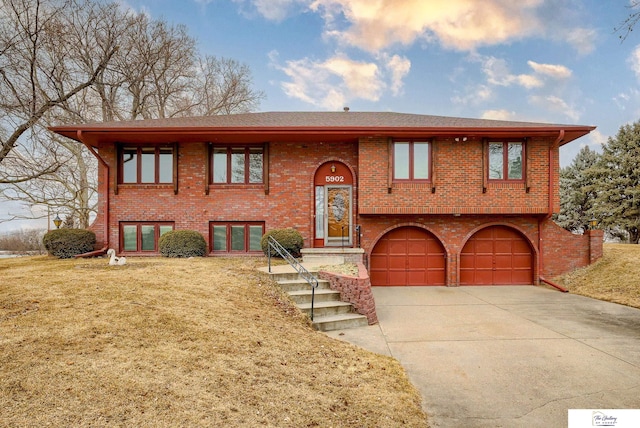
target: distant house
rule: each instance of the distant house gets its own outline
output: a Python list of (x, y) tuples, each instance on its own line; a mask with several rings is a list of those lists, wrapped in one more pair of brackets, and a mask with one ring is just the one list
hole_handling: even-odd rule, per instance
[(485, 120), (381, 112), (269, 112), (216, 116), (86, 124), (53, 127), (55, 132), (85, 144), (99, 160), (99, 214), (93, 226), (101, 248), (112, 247), (124, 255), (157, 255), (157, 239), (171, 229), (194, 229), (205, 235), (211, 255), (260, 254), (260, 237), (269, 229), (291, 227), (301, 232), (307, 248), (341, 249), (361, 248), (373, 285), (440, 285), (537, 284), (540, 276), (550, 277), (590, 263), (602, 254), (602, 235), (595, 232), (574, 236), (554, 224), (549, 217), (559, 210), (559, 147), (589, 133), (594, 127), (588, 126)]

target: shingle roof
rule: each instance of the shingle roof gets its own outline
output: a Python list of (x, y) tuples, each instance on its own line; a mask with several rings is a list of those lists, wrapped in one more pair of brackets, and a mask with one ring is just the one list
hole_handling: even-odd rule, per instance
[(492, 128), (507, 127), (511, 128), (534, 127), (572, 127), (577, 125), (563, 125), (543, 123), (466, 118), (387, 112), (353, 112), (265, 112), (195, 117), (188, 117), (142, 120), (105, 122), (77, 125), (73, 127), (82, 128), (100, 129), (121, 128), (201, 128), (205, 127), (224, 128), (237, 128), (241, 127), (260, 128), (305, 128), (328, 127), (351, 128), (355, 127), (370, 128)]
[(538, 132), (557, 133), (561, 130), (567, 131), (569, 141), (587, 133), (596, 128), (590, 126), (464, 118), (387, 112), (265, 112), (209, 116), (95, 123), (53, 127), (53, 131), (77, 140), (78, 129), (84, 133), (139, 133), (144, 132), (163, 133), (197, 132), (209, 134), (233, 132), (235, 134), (262, 132), (279, 136), (313, 132), (321, 134), (338, 133), (353, 136), (371, 133), (381, 134), (402, 132), (407, 133), (462, 133), (472, 131), (476, 133), (523, 131), (529, 133)]

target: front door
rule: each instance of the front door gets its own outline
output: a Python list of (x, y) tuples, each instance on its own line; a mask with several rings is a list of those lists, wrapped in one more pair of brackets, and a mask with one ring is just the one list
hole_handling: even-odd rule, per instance
[(333, 246), (351, 246), (352, 242), (353, 201), (352, 188), (353, 179), (349, 170), (344, 164), (337, 162), (329, 162), (319, 167), (314, 180), (315, 196), (315, 226), (314, 247)]

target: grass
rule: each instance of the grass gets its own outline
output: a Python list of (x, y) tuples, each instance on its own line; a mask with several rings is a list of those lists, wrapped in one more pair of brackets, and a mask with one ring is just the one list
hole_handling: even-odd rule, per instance
[(594, 264), (556, 278), (557, 282), (567, 288), (573, 293), (638, 308), (640, 308), (640, 245), (622, 244), (605, 244), (603, 257)]
[(198, 258), (190, 259), (130, 258), (125, 266), (108, 266), (106, 259), (60, 260), (45, 256), (0, 260), (0, 426), (114, 426), (371, 427), (427, 427), (426, 417), (421, 408), (421, 398), (396, 360), (369, 352), (312, 330), (306, 320), (270, 280), (255, 270), (266, 261), (244, 258)]

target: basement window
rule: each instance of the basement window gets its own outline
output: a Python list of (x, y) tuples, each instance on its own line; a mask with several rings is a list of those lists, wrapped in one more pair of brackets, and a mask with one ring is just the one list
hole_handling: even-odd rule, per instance
[(210, 222), (210, 237), (211, 241), (210, 246), (213, 253), (241, 253), (262, 252), (261, 239), (264, 233), (264, 222), (237, 222)]
[(174, 222), (120, 222), (120, 247), (123, 252), (139, 252), (158, 253), (158, 239), (165, 233), (174, 230)]

